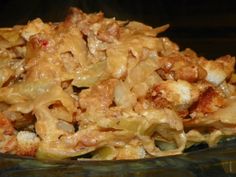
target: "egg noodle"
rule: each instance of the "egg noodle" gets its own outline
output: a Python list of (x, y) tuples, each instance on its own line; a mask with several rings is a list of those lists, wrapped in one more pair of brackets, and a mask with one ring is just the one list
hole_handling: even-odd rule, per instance
[(113, 18), (105, 18), (102, 13), (87, 14), (76, 8), (72, 8), (64, 22), (56, 23), (45, 23), (38, 18), (23, 26), (15, 26), (11, 28), (0, 28), (0, 152), (46, 159), (87, 159), (104, 160), (137, 159), (179, 154), (192, 145), (204, 142), (210, 146), (215, 146), (222, 137), (232, 136), (236, 134), (236, 96), (235, 92), (236, 76), (234, 72), (235, 58), (228, 55), (212, 60), (198, 56), (194, 51), (187, 49), (180, 51), (179, 46), (165, 37), (158, 37), (158, 34), (166, 30), (169, 25), (154, 28), (135, 21), (120, 21)]

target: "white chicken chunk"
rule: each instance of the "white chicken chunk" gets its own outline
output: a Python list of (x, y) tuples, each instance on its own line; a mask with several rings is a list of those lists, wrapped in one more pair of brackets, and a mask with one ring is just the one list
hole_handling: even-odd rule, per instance
[(235, 58), (228, 55), (221, 57), (217, 59), (214, 61), (204, 60), (200, 60), (200, 63), (202, 66), (207, 72), (206, 80), (211, 83), (217, 86), (222, 83), (225, 79), (231, 75), (234, 69), (235, 59)]
[(218, 85), (224, 81), (227, 76), (220, 64), (213, 62), (209, 62), (204, 66), (203, 66), (206, 71), (207, 71), (207, 75), (206, 80), (215, 85)]
[(28, 131), (20, 131), (17, 135), (17, 154), (20, 155), (27, 155), (31, 156), (35, 154), (39, 144), (40, 140), (35, 133)]
[(179, 106), (188, 107), (195, 101), (198, 99), (200, 92), (199, 94), (199, 90), (188, 82), (183, 80), (173, 81), (175, 80), (167, 80), (169, 81), (165, 81), (157, 85), (154, 89), (154, 94), (161, 96), (163, 98), (164, 98), (173, 105), (179, 107)]

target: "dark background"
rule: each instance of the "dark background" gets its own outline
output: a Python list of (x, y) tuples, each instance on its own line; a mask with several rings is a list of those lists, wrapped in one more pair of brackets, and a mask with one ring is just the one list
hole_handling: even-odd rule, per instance
[(178, 43), (182, 49), (189, 47), (195, 50), (201, 55), (205, 56), (210, 59), (223, 55), (228, 54), (236, 55), (236, 0), (230, 0), (169, 0), (110, 0), (0, 0), (0, 27), (12, 26), (15, 24), (26, 24), (27, 21), (39, 17), (44, 21), (50, 21), (54, 22), (63, 20), (70, 6), (80, 7), (84, 12), (94, 12), (103, 11), (107, 17), (116, 17), (117, 19), (130, 20), (137, 20), (153, 26), (159, 26), (168, 23), (172, 26), (164, 35), (169, 37), (172, 40)]

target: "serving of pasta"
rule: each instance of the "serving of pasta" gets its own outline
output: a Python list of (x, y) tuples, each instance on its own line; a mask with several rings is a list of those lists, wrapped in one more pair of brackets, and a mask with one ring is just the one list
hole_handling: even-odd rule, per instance
[(202, 142), (206, 143), (211, 147), (216, 145), (221, 138), (236, 135), (236, 75), (234, 71), (235, 58), (228, 55), (212, 60), (199, 56), (190, 49), (180, 50), (177, 44), (164, 37), (158, 37), (158, 34), (165, 31), (169, 25), (154, 28), (135, 21), (120, 21), (113, 18), (105, 18), (102, 13), (87, 14), (76, 8), (71, 8), (70, 12), (63, 23), (45, 23), (39, 18), (31, 21), (26, 25), (20, 25), (9, 28), (0, 28), (0, 152), (22, 156), (31, 156), (42, 159), (81, 159), (104, 160), (138, 159), (180, 154), (187, 148)]

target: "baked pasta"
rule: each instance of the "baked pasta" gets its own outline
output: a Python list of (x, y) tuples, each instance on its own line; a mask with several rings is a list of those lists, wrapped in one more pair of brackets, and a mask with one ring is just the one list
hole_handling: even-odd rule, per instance
[(105, 18), (102, 13), (87, 14), (76, 8), (71, 8), (70, 12), (63, 23), (45, 23), (38, 18), (29, 22), (25, 25), (0, 29), (0, 152), (46, 159), (83, 159), (104, 160), (139, 159), (179, 154), (192, 145), (204, 142), (210, 146), (215, 146), (222, 137), (232, 136), (236, 135), (236, 76), (234, 72), (235, 58), (228, 55), (212, 60), (208, 60), (189, 49), (181, 51), (177, 45), (166, 37), (158, 37), (159, 33), (164, 32), (170, 25), (166, 25), (154, 28), (135, 21), (120, 21), (113, 18)]

